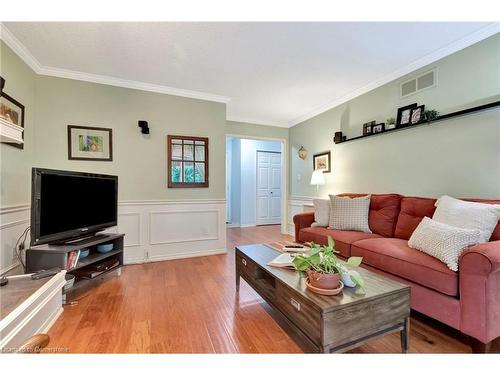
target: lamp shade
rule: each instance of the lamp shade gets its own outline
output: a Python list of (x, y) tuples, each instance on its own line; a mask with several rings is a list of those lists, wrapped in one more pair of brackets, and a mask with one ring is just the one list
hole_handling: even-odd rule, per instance
[(312, 175), (310, 183), (312, 185), (324, 185), (325, 183), (325, 179), (323, 170), (314, 170), (312, 174)]

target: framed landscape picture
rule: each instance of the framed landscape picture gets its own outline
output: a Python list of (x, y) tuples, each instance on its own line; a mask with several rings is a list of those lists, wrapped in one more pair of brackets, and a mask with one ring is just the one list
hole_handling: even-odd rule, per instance
[[(25, 107), (20, 103), (8, 95), (2, 90), (0, 93), (0, 117), (3, 120), (24, 128), (24, 117)], [(6, 143), (17, 148), (23, 149), (24, 147), (23, 143), (20, 144), (7, 142)], [(24, 139), (24, 131), (22, 134), (23, 141)]]
[(316, 154), (313, 157), (313, 170), (323, 170), (324, 173), (330, 173), (331, 171), (330, 165), (331, 161), (331, 156), (330, 151), (322, 153)]
[(89, 127), (68, 125), (68, 160), (84, 160), (107, 161), (112, 161), (112, 129), (108, 128)]

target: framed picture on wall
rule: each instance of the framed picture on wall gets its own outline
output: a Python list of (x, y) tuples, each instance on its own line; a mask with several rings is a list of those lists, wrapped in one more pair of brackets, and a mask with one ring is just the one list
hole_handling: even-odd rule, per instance
[(106, 161), (112, 161), (112, 129), (108, 128), (90, 127), (68, 125), (68, 160), (83, 160)]
[(313, 170), (321, 170), (325, 173), (330, 173), (331, 171), (331, 155), (330, 151), (322, 153), (316, 154), (313, 157)]
[[(24, 119), (25, 107), (20, 103), (11, 97), (2, 90), (0, 92), (0, 118), (5, 121), (24, 128)], [(24, 143), (18, 144), (19, 143), (4, 142), (7, 144), (20, 149), (24, 149)], [(22, 138), (24, 141), (24, 131), (22, 134)], [(4, 80), (1, 84), (5, 84)]]

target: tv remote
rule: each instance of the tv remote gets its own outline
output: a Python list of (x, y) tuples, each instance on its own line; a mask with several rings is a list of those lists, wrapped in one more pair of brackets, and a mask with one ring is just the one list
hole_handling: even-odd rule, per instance
[(53, 268), (55, 269), (43, 270), (37, 271), (37, 272), (31, 275), (31, 279), (36, 280), (52, 276), (60, 272), (60, 269), (58, 268)]
[(283, 247), (288, 248), (298, 248), (300, 249), (305, 247), (301, 245), (286, 245)]

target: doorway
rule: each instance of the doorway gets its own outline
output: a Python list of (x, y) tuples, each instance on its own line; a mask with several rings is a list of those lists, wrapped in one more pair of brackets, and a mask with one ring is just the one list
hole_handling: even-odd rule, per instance
[(248, 227), (260, 225), (283, 224), (283, 193), (285, 188), (284, 183), (284, 165), (285, 145), (283, 141), (249, 139), (244, 137), (228, 136), (226, 140), (226, 206), (227, 212), (226, 219), (228, 227)]

